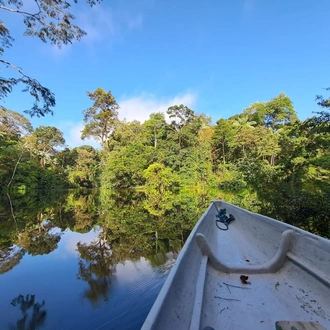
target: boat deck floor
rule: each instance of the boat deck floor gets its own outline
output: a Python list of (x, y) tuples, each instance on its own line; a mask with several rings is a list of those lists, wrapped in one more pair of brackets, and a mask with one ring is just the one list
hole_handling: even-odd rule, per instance
[[(227, 273), (215, 270), (209, 260), (207, 264), (200, 322), (200, 329), (210, 326), (215, 329), (276, 329), (275, 322), (284, 321), (315, 322), (316, 327), (330, 329), (330, 296), (324, 293), (329, 292), (329, 287), (287, 258), (281, 269), (275, 273), (261, 274)], [(218, 258), (229, 264), (243, 268), (252, 265), (260, 265), (271, 259), (270, 255), (266, 253), (261, 242), (255, 239), (254, 233), (257, 227), (252, 227), (248, 231), (234, 223), (227, 232), (219, 231), (213, 246)], [(248, 284), (243, 284), (240, 278), (242, 274), (248, 276)]]
[[(256, 330), (260, 329), (293, 330), (330, 330), (330, 248), (329, 241), (284, 223), (242, 209), (224, 202), (211, 205), (202, 217), (192, 233), (183, 249), (148, 318), (143, 329), (147, 330), (170, 329), (208, 330), (233, 329)], [(215, 224), (217, 212), (220, 207), (226, 208), (228, 213), (233, 215), (236, 220), (231, 223), (228, 230), (221, 230)], [(245, 281), (241, 279), (247, 277)]]
[(320, 287), (320, 283), (291, 262), (288, 262), (278, 273), (272, 274), (257, 274), (249, 275), (248, 281), (252, 284), (242, 284), (239, 276), (245, 274), (231, 274), (221, 273), (213, 269), (209, 264), (206, 273), (206, 278), (204, 290), (204, 302), (201, 314), (201, 330), (208, 326), (217, 329), (275, 329), (275, 323), (278, 321), (313, 321), (325, 326), (330, 325), (330, 297), (325, 297)]

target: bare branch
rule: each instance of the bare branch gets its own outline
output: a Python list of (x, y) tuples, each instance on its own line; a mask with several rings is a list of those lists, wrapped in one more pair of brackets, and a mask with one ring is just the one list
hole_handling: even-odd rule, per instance
[[(34, 18), (40, 22), (41, 24), (46, 25), (44, 21), (43, 21), (38, 17), (41, 13), (40, 6), (39, 8), (39, 12), (35, 14), (30, 13), (28, 12), (22, 11), (18, 9), (14, 9), (10, 8), (0, 5), (0, 9), (14, 13), (16, 13), (21, 14), (26, 16), (30, 16)], [(40, 5), (37, 2), (38, 6)]]
[(20, 74), (28, 79), (34, 80), (36, 80), (32, 78), (27, 75), (19, 68), (10, 63), (10, 62), (0, 59), (0, 62), (6, 65), (6, 66), (11, 68), (15, 70), (20, 73)]

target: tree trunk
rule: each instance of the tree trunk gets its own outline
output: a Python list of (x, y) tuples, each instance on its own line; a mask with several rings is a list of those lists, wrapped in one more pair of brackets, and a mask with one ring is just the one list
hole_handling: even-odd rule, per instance
[(9, 194), (8, 193), (6, 194), (9, 201), (10, 206), (11, 214), (14, 220), (16, 229), (18, 232), (18, 228), (16, 220), (14, 213), (12, 202)]
[(11, 184), (13, 180), (17, 170), (18, 164), (19, 164), (23, 154), (23, 151), (22, 151), (14, 167), (14, 169), (10, 180), (8, 184), (7, 185), (8, 188)]
[(154, 147), (157, 148), (157, 142), (156, 131), (156, 127), (154, 127)]
[(275, 164), (275, 155), (271, 155), (271, 166), (274, 166)]
[(222, 142), (222, 146), (223, 158), (223, 164), (225, 165), (226, 164), (225, 157), (225, 149), (224, 144), (226, 143)]

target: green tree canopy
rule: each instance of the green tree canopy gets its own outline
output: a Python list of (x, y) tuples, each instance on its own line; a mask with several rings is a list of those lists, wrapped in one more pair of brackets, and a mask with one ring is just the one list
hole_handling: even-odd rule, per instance
[(196, 115), (194, 111), (182, 104), (180, 105), (175, 105), (168, 108), (167, 113), (172, 120), (170, 124), (171, 125), (167, 125), (169, 132), (167, 137), (171, 140), (177, 141), (180, 149), (186, 147), (193, 145), (197, 140), (197, 135), (199, 131), (203, 125), (207, 124), (208, 120), (207, 116), (201, 115)]
[[(324, 109), (324, 110), (316, 112), (317, 115), (313, 116), (313, 117), (306, 120), (304, 124), (304, 127), (312, 128), (312, 132), (315, 133), (329, 133), (330, 131), (330, 98), (325, 98), (321, 95), (317, 95), (316, 98), (317, 103), (320, 107)], [(330, 88), (326, 88), (327, 92), (328, 90), (329, 92)]]
[(5, 134), (9, 137), (14, 137), (18, 138), (27, 133), (31, 133), (33, 130), (32, 126), (29, 120), (24, 116), (23, 115), (11, 110), (5, 109), (4, 109), (0, 107), (0, 134)]
[(30, 136), (26, 138), (26, 142), (29, 148), (32, 152), (37, 154), (40, 160), (41, 167), (45, 167), (47, 157), (56, 153), (56, 147), (60, 147), (65, 144), (65, 140), (62, 132), (58, 128), (51, 126), (39, 126)]
[(143, 127), (140, 122), (136, 120), (131, 121), (133, 122), (128, 122), (125, 120), (122, 121), (118, 120), (115, 124), (113, 133), (111, 135), (111, 140), (108, 141), (108, 146), (111, 151), (117, 148), (121, 148), (130, 144), (141, 143), (145, 144), (147, 142), (146, 137), (144, 125)]
[(148, 136), (153, 143), (154, 147), (157, 148), (157, 144), (158, 140), (164, 137), (166, 133), (165, 127), (166, 127), (165, 115), (162, 113), (151, 113), (149, 119), (145, 121), (143, 125), (146, 129), (148, 133)]
[(75, 160), (73, 165), (68, 174), (69, 181), (83, 187), (91, 188), (96, 186), (98, 179), (97, 177), (99, 166), (100, 161), (98, 153), (92, 146), (83, 146), (72, 149), (72, 151), (75, 155)]
[(244, 113), (249, 115), (251, 119), (258, 124), (262, 124), (267, 127), (271, 127), (273, 130), (277, 129), (282, 125), (287, 124), (290, 122), (298, 120), (298, 118), (295, 111), (291, 100), (288, 96), (281, 92), (279, 95), (275, 97), (270, 101), (261, 103), (257, 102), (251, 105), (249, 108), (245, 109)]
[(172, 172), (171, 168), (166, 168), (163, 164), (157, 163), (152, 163), (144, 172), (144, 176), (146, 180), (146, 187), (156, 191), (162, 193), (167, 189), (169, 189), (174, 186), (178, 185), (179, 179), (178, 175)]
[(233, 126), (233, 122), (229, 120), (221, 119), (216, 122), (214, 135), (212, 139), (214, 154), (215, 162), (217, 163), (221, 161), (225, 166), (227, 160), (230, 149), (230, 144), (233, 140), (235, 133), (235, 129)]

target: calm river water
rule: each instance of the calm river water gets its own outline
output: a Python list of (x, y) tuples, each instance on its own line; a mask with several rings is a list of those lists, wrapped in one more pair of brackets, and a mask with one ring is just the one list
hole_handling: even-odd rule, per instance
[(191, 229), (209, 204), (210, 198), (206, 196), (186, 195), (167, 195), (157, 200), (142, 193), (132, 192), (108, 192), (67, 191), (18, 196), (1, 195), (0, 212), (0, 329), (140, 329), (175, 260)]

